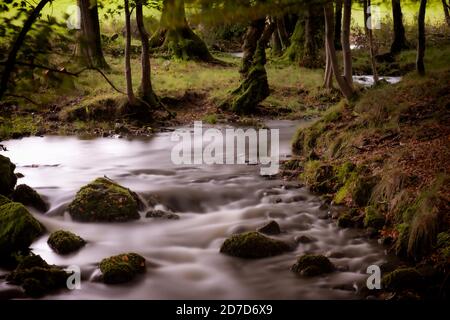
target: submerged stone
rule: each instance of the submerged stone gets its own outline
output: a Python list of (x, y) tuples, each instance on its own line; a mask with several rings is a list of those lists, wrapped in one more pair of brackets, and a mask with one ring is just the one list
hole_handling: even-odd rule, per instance
[(219, 252), (229, 255), (242, 258), (247, 258), (251, 259), (262, 258), (278, 255), (290, 250), (289, 245), (281, 241), (267, 237), (258, 232), (249, 232), (235, 235), (234, 235), (224, 241)]
[(268, 223), (260, 228), (257, 229), (258, 232), (269, 235), (277, 235), (281, 233), (281, 230), (279, 224), (275, 221), (273, 220)]
[(304, 276), (311, 277), (333, 272), (336, 268), (330, 261), (326, 256), (318, 255), (307, 254), (298, 258), (297, 262), (292, 266), (291, 270), (296, 273)]
[(5, 157), (2, 155), (0, 155), (0, 195), (3, 195), (8, 196), (12, 193), (17, 182), (17, 178), (15, 174), (14, 175), (15, 166), (10, 160), (9, 158)]
[(151, 210), (146, 213), (146, 218), (156, 218), (161, 219), (176, 220), (180, 219), (179, 215), (173, 213), (160, 210)]
[(22, 184), (17, 186), (13, 193), (12, 198), (15, 201), (27, 206), (31, 206), (42, 212), (48, 211), (48, 206), (38, 193), (30, 187), (26, 185)]
[(31, 256), (22, 257), (16, 269), (7, 277), (7, 281), (12, 284), (18, 285), (22, 287), (27, 295), (34, 298), (41, 297), (57, 289), (67, 288), (66, 284), (67, 279), (70, 275), (61, 268), (57, 266), (47, 264), (40, 256), (34, 255), (29, 255)]
[(7, 256), (19, 251), (26, 251), (34, 240), (38, 238), (44, 232), (44, 228), (28, 211), (22, 204), (10, 201), (2, 196), (0, 199), (0, 257)]
[(80, 237), (71, 232), (67, 231), (60, 230), (52, 233), (49, 237), (47, 242), (50, 247), (57, 253), (62, 255), (71, 253), (76, 251), (83, 247), (86, 243), (86, 241)]
[(108, 284), (115, 284), (124, 283), (130, 281), (138, 274), (146, 272), (146, 267), (145, 258), (135, 253), (128, 253), (126, 254), (122, 254), (104, 259), (100, 262), (99, 267), (103, 277), (103, 281)]
[(89, 184), (81, 188), (68, 208), (69, 213), (74, 220), (85, 222), (124, 222), (132, 220), (136, 220), (140, 218), (138, 211), (139, 205), (139, 200), (136, 194), (130, 190), (106, 178), (99, 178)]

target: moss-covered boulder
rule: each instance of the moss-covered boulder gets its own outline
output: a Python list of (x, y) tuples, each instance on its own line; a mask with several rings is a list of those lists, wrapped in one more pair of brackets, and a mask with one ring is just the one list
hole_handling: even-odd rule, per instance
[(366, 207), (365, 212), (364, 223), (364, 227), (368, 228), (372, 228), (376, 230), (378, 230), (382, 229), (385, 224), (385, 217), (380, 213), (372, 206), (368, 206), (370, 207)]
[(290, 250), (290, 247), (284, 242), (267, 237), (258, 232), (248, 232), (240, 234), (234, 235), (224, 241), (219, 252), (229, 255), (242, 258), (255, 259), (268, 257), (278, 255)]
[(2, 155), (0, 155), (0, 195), (3, 195), (8, 196), (12, 193), (17, 182), (17, 178), (15, 174), (14, 175), (15, 166), (10, 160), (9, 158), (5, 157)]
[(5, 198), (1, 197), (0, 202), (0, 257), (9, 256), (13, 253), (20, 251), (26, 251), (34, 240), (38, 238), (44, 232), (44, 228), (28, 211), (22, 204), (9, 201)]
[(420, 273), (416, 269), (412, 268), (401, 268), (385, 275), (382, 279), (382, 283), (383, 287), (389, 290), (407, 290), (405, 289), (419, 290), (423, 289), (424, 284), (424, 279)]
[(66, 288), (67, 279), (70, 275), (61, 268), (57, 266), (47, 264), (40, 256), (30, 255), (31, 256), (22, 257), (16, 269), (7, 277), (7, 281), (12, 284), (22, 286), (26, 294), (32, 297), (36, 298), (44, 296), (46, 294), (58, 289)]
[(48, 210), (48, 206), (38, 193), (30, 187), (26, 185), (22, 184), (17, 186), (12, 195), (13, 200), (27, 206), (31, 206), (42, 212), (46, 212)]
[(335, 269), (335, 267), (326, 256), (318, 255), (307, 254), (298, 258), (297, 262), (292, 266), (291, 270), (296, 273), (304, 276), (311, 277), (333, 272)]
[(106, 178), (99, 178), (89, 184), (81, 188), (68, 208), (69, 213), (74, 220), (85, 222), (124, 222), (141, 218), (138, 212), (139, 206), (139, 200), (136, 194), (130, 190)]
[(366, 177), (361, 175), (357, 180), (352, 191), (352, 199), (355, 204), (360, 207), (366, 206), (369, 202), (372, 195), (373, 190), (379, 181), (379, 178), (375, 176)]
[(49, 237), (47, 242), (50, 247), (57, 253), (63, 255), (71, 253), (76, 251), (83, 247), (86, 243), (86, 241), (80, 237), (73, 233), (68, 231), (59, 230), (52, 233)]
[(130, 281), (138, 274), (146, 272), (146, 267), (145, 258), (135, 253), (128, 253), (126, 254), (122, 254), (104, 259), (100, 262), (99, 267), (103, 277), (103, 281), (108, 284), (115, 284), (124, 283)]
[(281, 230), (279, 224), (275, 221), (273, 220), (271, 221), (265, 225), (257, 229), (258, 232), (269, 235), (277, 235), (281, 233)]

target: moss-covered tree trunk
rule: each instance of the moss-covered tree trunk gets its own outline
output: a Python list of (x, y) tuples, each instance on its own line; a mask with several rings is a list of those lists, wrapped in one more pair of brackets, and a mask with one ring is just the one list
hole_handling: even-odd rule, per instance
[(248, 72), (245, 74), (240, 86), (235, 90), (232, 93), (226, 103), (233, 112), (240, 114), (248, 114), (255, 110), (259, 103), (260, 103), (269, 96), (270, 92), (265, 66), (266, 62), (266, 55), (265, 51), (275, 27), (274, 23), (268, 21), (257, 42)]
[(299, 17), (294, 31), (291, 37), (290, 45), (285, 54), (285, 57), (291, 61), (299, 63), (302, 66), (308, 68), (317, 68), (324, 64), (321, 58), (320, 59), (319, 49), (323, 44), (323, 13), (320, 6), (309, 4)]
[(203, 40), (197, 35), (193, 31), (188, 24), (186, 19), (185, 6), (184, 0), (164, 0), (159, 30), (150, 38), (150, 48), (159, 48), (170, 53), (173, 56), (179, 59), (188, 60), (197, 60), (209, 62), (214, 61), (214, 60)]
[(264, 30), (265, 23), (265, 19), (258, 19), (251, 22), (244, 37), (244, 42), (242, 47), (243, 51), (242, 65), (240, 71), (240, 72), (244, 78), (247, 75), (249, 70), (253, 63), (253, 60), (257, 46), (258, 41), (261, 37)]

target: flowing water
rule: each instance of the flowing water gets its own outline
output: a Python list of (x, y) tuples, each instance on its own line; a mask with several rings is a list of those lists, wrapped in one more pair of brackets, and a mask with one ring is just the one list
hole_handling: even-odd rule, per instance
[[(215, 165), (175, 166), (170, 160), (171, 149), (174, 143), (170, 141), (170, 131), (147, 138), (120, 139), (112, 138), (82, 139), (75, 137), (35, 137), (3, 143), (10, 150), (4, 154), (17, 164), (17, 170), (26, 176), (18, 181), (30, 185), (47, 199), (52, 208), (44, 215), (31, 210), (50, 232), (60, 229), (70, 230), (87, 240), (88, 244), (78, 252), (68, 256), (58, 256), (46, 244), (48, 233), (33, 244), (31, 249), (50, 263), (64, 266), (77, 265), (82, 269), (82, 290), (60, 292), (46, 297), (54, 299), (348, 299), (357, 298), (355, 288), (365, 284), (367, 266), (382, 263), (386, 258), (382, 247), (364, 238), (355, 230), (339, 229), (332, 220), (326, 218), (330, 210), (322, 207), (320, 199), (295, 183), (260, 176), (258, 166), (240, 165)], [(144, 199), (158, 198), (157, 208), (171, 210), (180, 215), (180, 220), (161, 220), (145, 218), (143, 210), (141, 220), (123, 224), (79, 223), (71, 221), (65, 209), (79, 188), (99, 176), (106, 176), (135, 191)], [(257, 260), (245, 260), (219, 254), (219, 248), (225, 238), (237, 232), (256, 229), (272, 219), (279, 223), (283, 232), (278, 238), (295, 245), (295, 250), (279, 256)], [(107, 286), (99, 281), (97, 263), (105, 257), (131, 251), (144, 255), (148, 262), (148, 272), (125, 285)], [(307, 278), (298, 277), (289, 270), (297, 257), (305, 253), (326, 254), (340, 270), (326, 276)], [(297, 127), (302, 124), (286, 121), (268, 123), (269, 127), (280, 128), (281, 154), (290, 154), (290, 140)], [(295, 243), (303, 234), (315, 240), (310, 244)], [(1, 283), (0, 290), (11, 290), (11, 286)]]

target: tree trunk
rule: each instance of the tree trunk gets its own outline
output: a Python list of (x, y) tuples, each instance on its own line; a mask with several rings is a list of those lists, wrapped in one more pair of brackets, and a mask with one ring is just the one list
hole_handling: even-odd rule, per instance
[(326, 47), (329, 53), (330, 64), (333, 71), (334, 77), (335, 77), (340, 90), (344, 96), (347, 100), (351, 100), (354, 94), (353, 89), (342, 75), (341, 75), (335, 48), (334, 45), (334, 38), (333, 34), (334, 26), (334, 16), (333, 7), (331, 3), (327, 3), (324, 5), (325, 21), (325, 31)]
[(446, 21), (447, 25), (450, 26), (450, 14), (449, 12), (450, 8), (450, 4), (447, 4), (446, 0), (442, 0), (443, 8)]
[(81, 25), (81, 36), (79, 40), (79, 43), (81, 58), (84, 63), (89, 66), (94, 66), (100, 68), (109, 68), (109, 67), (104, 57), (102, 47), (98, 11), (97, 0), (78, 0), (78, 5), (80, 9)]
[[(373, 18), (372, 17), (368, 15), (368, 8), (371, 4), (371, 0), (364, 0), (364, 19), (365, 31), (369, 46), (371, 63), (374, 82), (374, 84), (377, 84), (379, 80), (376, 64), (374, 48), (373, 37), (373, 33), (372, 29), (367, 26), (368, 20)], [(374, 24), (370, 23), (372, 27), (372, 25)]]
[(325, 69), (324, 82), (323, 86), (327, 89), (331, 89), (333, 88), (333, 84), (332, 77), (333, 73), (332, 69), (330, 56), (329, 51), (326, 45), (325, 44), (326, 58), (326, 65)]
[(169, 52), (169, 54), (179, 59), (186, 60), (197, 60), (209, 62), (215, 61), (204, 42), (192, 30), (189, 26), (186, 19), (185, 6), (184, 0), (164, 0), (159, 30), (154, 34), (150, 40), (150, 48), (159, 48), (165, 51)]
[(259, 19), (253, 21), (247, 29), (247, 31), (244, 37), (244, 41), (242, 49), (243, 53), (242, 65), (240, 71), (241, 75), (245, 77), (253, 63), (253, 59), (257, 46), (258, 41), (264, 31), (265, 19)]
[(342, 12), (343, 0), (336, 0), (335, 21), (334, 39), (335, 47), (338, 51), (342, 49), (341, 42), (342, 20)]
[(420, 5), (418, 19), (418, 37), (417, 56), (417, 60), (416, 64), (418, 73), (421, 75), (425, 75), (425, 71), (424, 58), (426, 45), (425, 26), (425, 20), (427, 0), (421, 0)]
[(403, 23), (403, 17), (400, 0), (392, 0), (393, 25), (394, 29), (394, 39), (391, 48), (390, 53), (394, 54), (398, 53), (404, 49), (407, 49), (407, 43), (405, 35), (405, 29)]
[[(269, 96), (270, 92), (265, 66), (266, 62), (266, 57), (265, 50), (275, 29), (275, 24), (269, 21), (266, 25), (257, 42), (256, 48), (252, 60), (252, 64), (238, 89), (233, 91), (231, 95), (225, 103), (233, 111), (240, 114), (247, 114), (252, 112), (258, 105), (261, 102)], [(252, 25), (258, 25), (257, 21), (253, 21)]]
[(277, 19), (274, 19), (275, 29), (276, 30), (272, 35), (271, 45), (272, 47), (272, 52), (273, 56), (280, 56), (282, 52), (282, 45), (280, 37), (278, 32), (276, 31), (278, 30), (277, 23)]
[(142, 48), (141, 58), (142, 74), (140, 89), (140, 94), (143, 100), (151, 106), (155, 106), (158, 104), (157, 99), (154, 93), (152, 88), (151, 77), (151, 67), (149, 47), (149, 36), (145, 28), (143, 18), (143, 0), (136, 0), (136, 20), (139, 33), (141, 38)]
[(283, 49), (283, 50), (288, 48), (290, 44), (289, 37), (289, 35), (286, 29), (285, 21), (285, 17), (280, 17), (276, 19), (277, 24), (277, 28), (276, 32), (278, 33)]
[(50, 0), (41, 0), (31, 12), (29, 17), (25, 21), (22, 28), (14, 42), (10, 50), (6, 61), (5, 62), (5, 66), (2, 73), (0, 84), (0, 101), (4, 95), (7, 90), (8, 83), (12, 72), (13, 72), (17, 59), (17, 55), (25, 40), (27, 34), (30, 30), (35, 21), (38, 19), (42, 10)]
[(130, 17), (129, 0), (124, 0), (125, 19), (126, 23), (126, 34), (125, 57), (125, 67), (126, 87), (126, 91), (129, 105), (133, 106), (137, 104), (137, 100), (134, 94), (132, 81), (131, 60), (131, 51), (130, 53), (131, 45), (131, 24)]
[(353, 84), (352, 58), (350, 43), (350, 32), (351, 16), (351, 12), (352, 0), (343, 0), (343, 14), (342, 31), (342, 35), (341, 40), (343, 57), (344, 73), (344, 77), (351, 88)]

